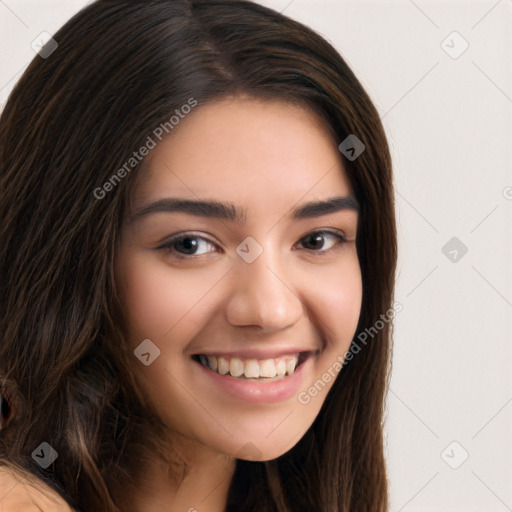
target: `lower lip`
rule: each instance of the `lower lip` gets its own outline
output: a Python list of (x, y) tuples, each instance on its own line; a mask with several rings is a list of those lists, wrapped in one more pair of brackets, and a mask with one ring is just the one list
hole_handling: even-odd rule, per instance
[(220, 374), (194, 361), (195, 366), (199, 366), (199, 370), (213, 382), (227, 393), (235, 397), (249, 402), (258, 403), (269, 403), (283, 401), (297, 393), (301, 386), (305, 372), (305, 366), (309, 364), (313, 357), (311, 354), (295, 371), (292, 375), (275, 381), (267, 382), (248, 381), (230, 376)]

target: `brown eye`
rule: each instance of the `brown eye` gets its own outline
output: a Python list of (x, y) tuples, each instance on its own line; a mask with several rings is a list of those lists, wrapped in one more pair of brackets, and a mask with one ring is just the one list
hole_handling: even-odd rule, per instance
[(326, 230), (320, 230), (308, 234), (307, 236), (302, 239), (302, 244), (311, 246), (306, 248), (315, 252), (322, 253), (327, 252), (333, 248), (337, 244), (333, 244), (326, 249), (324, 245), (329, 238), (337, 240), (339, 244), (347, 243), (347, 239), (340, 233), (332, 231)]
[[(192, 257), (199, 256), (205, 252), (199, 252), (197, 251), (206, 246), (214, 246), (213, 242), (201, 236), (193, 234), (188, 234), (179, 234), (172, 237), (158, 248), (171, 252), (177, 253), (177, 257)], [(205, 251), (210, 252), (212, 251)]]

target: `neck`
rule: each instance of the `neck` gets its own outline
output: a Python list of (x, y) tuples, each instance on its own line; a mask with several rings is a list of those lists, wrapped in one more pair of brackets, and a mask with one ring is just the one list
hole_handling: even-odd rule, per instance
[(235, 468), (235, 459), (218, 452), (213, 451), (207, 447), (189, 439), (180, 436), (176, 441), (177, 453), (173, 456), (173, 460), (178, 458), (180, 464), (175, 467), (160, 461), (155, 461), (150, 471), (146, 473), (144, 481), (139, 484), (135, 496), (131, 501), (131, 511), (136, 512), (199, 512), (203, 510), (210, 512), (224, 512), (226, 504), (228, 491)]

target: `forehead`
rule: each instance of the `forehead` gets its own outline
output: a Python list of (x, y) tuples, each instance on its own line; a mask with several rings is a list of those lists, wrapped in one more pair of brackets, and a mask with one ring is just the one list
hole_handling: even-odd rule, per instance
[(237, 97), (217, 101), (198, 107), (180, 121), (179, 125), (151, 151), (134, 191), (135, 205), (173, 195), (194, 199), (208, 197), (243, 204), (249, 212), (258, 204), (259, 208), (296, 203), (303, 198), (312, 199), (335, 195), (351, 195), (351, 190), (337, 145), (323, 119), (311, 110), (282, 101)]

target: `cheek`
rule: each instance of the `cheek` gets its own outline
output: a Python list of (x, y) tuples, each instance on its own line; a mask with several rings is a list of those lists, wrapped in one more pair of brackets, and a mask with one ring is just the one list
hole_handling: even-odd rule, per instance
[(176, 337), (176, 333), (185, 328), (201, 310), (201, 301), (208, 290), (213, 287), (215, 281), (205, 273), (201, 272), (190, 273), (185, 270), (164, 265), (156, 259), (152, 261), (148, 256), (126, 255), (123, 263), (119, 268), (119, 276), (122, 283), (121, 292), (131, 335), (132, 344), (148, 337), (158, 344), (163, 343), (167, 336)]
[(362, 298), (362, 279), (359, 264), (356, 260), (349, 263), (338, 272), (332, 271), (317, 277), (315, 288), (311, 290), (310, 298), (320, 322), (320, 330), (324, 332), (327, 337), (328, 345), (327, 349), (334, 348), (339, 349), (349, 346), (356, 330), (360, 315)]
[(358, 261), (355, 259), (340, 267), (338, 272), (330, 272), (326, 275), (317, 275), (315, 293), (311, 292), (309, 296), (313, 302), (319, 332), (323, 333), (325, 345), (324, 349), (312, 365), (312, 370), (298, 394), (297, 399), (304, 419), (311, 421), (317, 416), (330, 390), (341, 372), (345, 356), (355, 335), (361, 311), (362, 293), (362, 279)]

